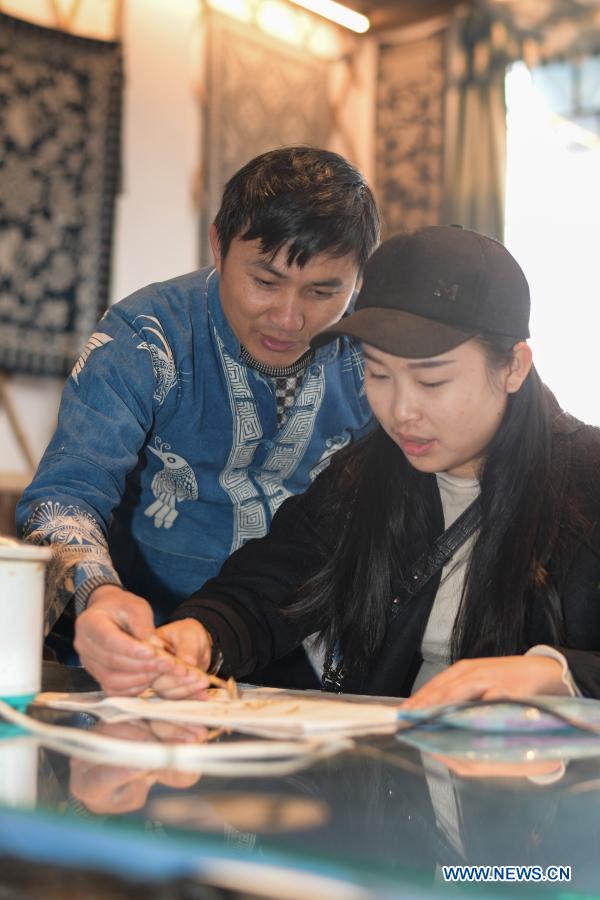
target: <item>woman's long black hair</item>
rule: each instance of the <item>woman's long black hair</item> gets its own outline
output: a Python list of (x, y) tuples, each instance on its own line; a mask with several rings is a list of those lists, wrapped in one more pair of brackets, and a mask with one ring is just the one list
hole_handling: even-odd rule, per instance
[[(468, 566), (459, 613), (453, 629), (451, 658), (520, 654), (527, 648), (525, 635), (528, 613), (527, 598), (537, 591), (544, 597), (547, 617), (554, 639), (560, 640), (561, 616), (555, 592), (546, 584), (546, 566), (560, 513), (559, 499), (551, 483), (552, 422), (562, 411), (533, 366), (518, 392), (510, 395), (502, 421), (486, 452), (481, 481), (482, 522)], [(380, 426), (369, 437), (338, 454), (332, 464), (338, 472), (334, 506), (329, 513), (338, 524), (339, 536), (332, 554), (322, 569), (306, 584), (293, 611), (313, 617), (324, 641), (330, 646), (337, 642), (346, 667), (368, 671), (382, 642), (387, 624), (391, 599), (396, 595), (401, 577), (427, 547), (430, 540), (436, 488), (435, 476), (418, 472)], [(509, 361), (513, 351), (500, 338), (478, 338), (485, 352), (490, 372)]]

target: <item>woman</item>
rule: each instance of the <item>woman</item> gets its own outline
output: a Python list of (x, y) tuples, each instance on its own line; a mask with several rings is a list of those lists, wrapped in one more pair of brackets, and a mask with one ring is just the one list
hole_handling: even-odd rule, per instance
[[(367, 395), (379, 425), (369, 437), (339, 453), (305, 495), (288, 499), (276, 515), (269, 535), (242, 548), (225, 563), (221, 572), (179, 607), (175, 621), (158, 630), (182, 658), (204, 667), (222, 657), (222, 673), (243, 676), (285, 653), (317, 629), (326, 648), (325, 687), (351, 692), (410, 696), (407, 706), (421, 706), (479, 698), (576, 693), (600, 697), (600, 493), (597, 476), (600, 459), (600, 432), (563, 413), (532, 365), (528, 338), (529, 288), (519, 265), (500, 243), (462, 228), (436, 226), (386, 240), (369, 260), (355, 312), (314, 339), (318, 346), (344, 333), (362, 341)], [(178, 670), (164, 672), (153, 685), (165, 697), (202, 696), (206, 681)]]

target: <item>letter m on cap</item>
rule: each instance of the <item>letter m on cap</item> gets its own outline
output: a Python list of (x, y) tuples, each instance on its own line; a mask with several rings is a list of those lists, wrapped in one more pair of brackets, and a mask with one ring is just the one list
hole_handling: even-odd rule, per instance
[(457, 294), (460, 286), (457, 284), (448, 285), (443, 279), (440, 279), (433, 293), (436, 298), (445, 299), (452, 302), (456, 300)]

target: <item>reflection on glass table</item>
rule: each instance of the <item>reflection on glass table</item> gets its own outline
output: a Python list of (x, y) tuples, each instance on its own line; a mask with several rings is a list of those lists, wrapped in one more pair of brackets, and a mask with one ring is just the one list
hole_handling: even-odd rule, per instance
[[(491, 890), (495, 896), (589, 897), (598, 894), (597, 850), (600, 837), (600, 760), (597, 737), (582, 734), (568, 744), (564, 732), (528, 735), (472, 734), (463, 730), (421, 728), (404, 734), (358, 738), (350, 749), (292, 773), (278, 776), (266, 765), (260, 774), (225, 777), (201, 770), (182, 772), (163, 767), (148, 770), (87, 760), (40, 746), (28, 736), (15, 734), (0, 741), (0, 850), (56, 863), (107, 869), (127, 878), (167, 879), (174, 892), (180, 880), (213, 869), (244, 875), (243, 890), (263, 897), (429, 897), (450, 890), (453, 897), (472, 896), (468, 885), (444, 884), (443, 866), (571, 866), (570, 883), (510, 883), (478, 886), (480, 891)], [(210, 735), (205, 731), (148, 722), (98, 723), (88, 714), (43, 710), (36, 714), (45, 720), (111, 734), (118, 725), (119, 737), (134, 740), (204, 740)], [(211, 742), (241, 742), (241, 735), (212, 735)], [(264, 867), (276, 867), (280, 880), (272, 883)], [(301, 878), (309, 875), (316, 879), (309, 890)]]

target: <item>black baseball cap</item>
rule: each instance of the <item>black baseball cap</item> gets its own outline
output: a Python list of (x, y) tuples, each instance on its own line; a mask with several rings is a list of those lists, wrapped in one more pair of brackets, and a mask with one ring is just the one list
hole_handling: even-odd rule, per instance
[(341, 335), (353, 337), (388, 353), (408, 358), (426, 358), (446, 352), (479, 334), (503, 336), (516, 342), (529, 337), (530, 296), (528, 283), (522, 270), (508, 250), (498, 241), (460, 226), (427, 226), (411, 233), (396, 235), (383, 242), (365, 265), (363, 284), (356, 301), (354, 312), (314, 337), (311, 344), (318, 347)]

